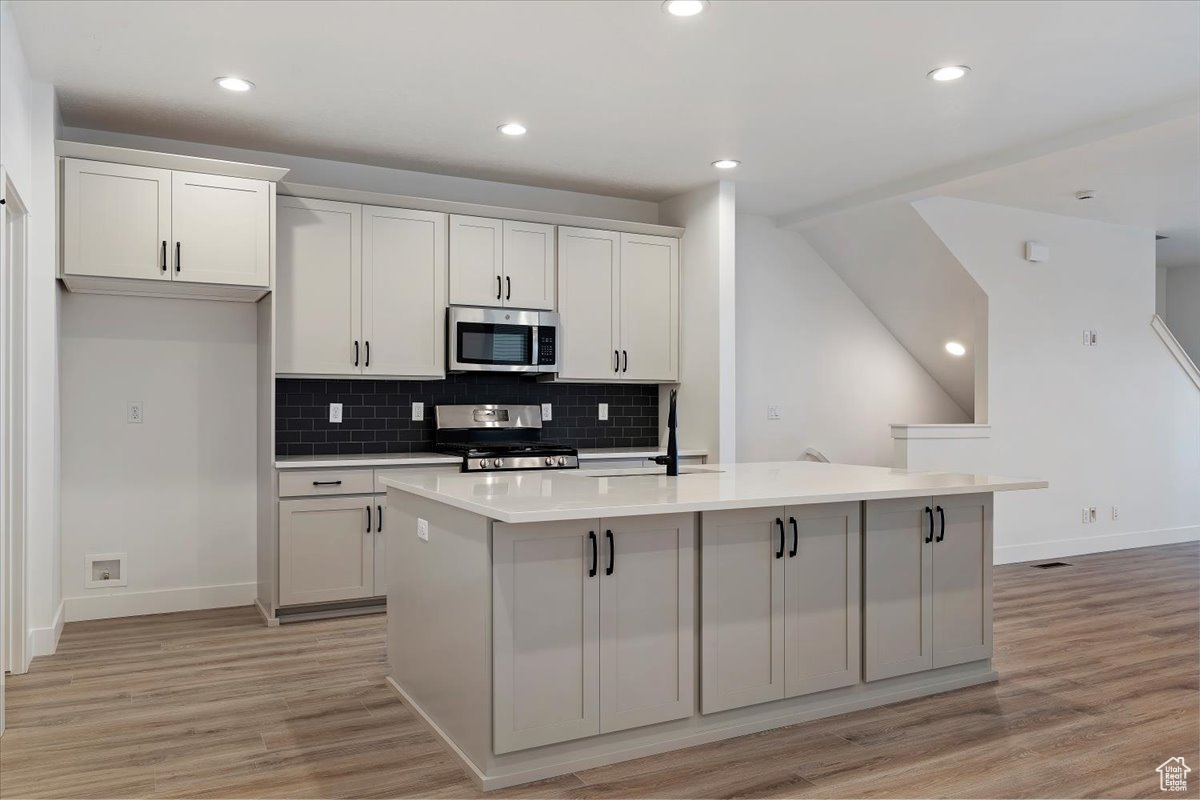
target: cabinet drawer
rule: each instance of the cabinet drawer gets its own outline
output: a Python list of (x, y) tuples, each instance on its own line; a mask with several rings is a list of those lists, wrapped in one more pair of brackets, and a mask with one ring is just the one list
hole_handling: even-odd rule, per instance
[(295, 470), (279, 471), (279, 497), (285, 497), (358, 494), (368, 494), (374, 491), (374, 470), (368, 468), (351, 470)]

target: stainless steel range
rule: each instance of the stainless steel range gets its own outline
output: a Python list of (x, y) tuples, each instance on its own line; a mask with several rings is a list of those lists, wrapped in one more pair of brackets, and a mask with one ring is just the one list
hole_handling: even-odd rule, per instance
[(572, 469), (578, 467), (578, 450), (563, 444), (541, 440), (542, 419), (540, 405), (507, 405), (487, 404), (482, 405), (440, 405), (435, 407), (435, 451), (462, 456), (462, 472), (546, 469)]

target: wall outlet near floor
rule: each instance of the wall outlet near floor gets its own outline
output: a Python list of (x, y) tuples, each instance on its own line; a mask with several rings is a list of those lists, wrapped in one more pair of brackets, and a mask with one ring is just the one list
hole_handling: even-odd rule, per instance
[(1097, 521), (1097, 507), (1084, 507), (1082, 510), (1082, 524), (1091, 524)]
[(1113, 505), (1111, 509), (1111, 520), (1115, 521), (1119, 520), (1119, 509), (1117, 505)]
[(608, 403), (598, 403), (598, 420), (602, 421), (606, 421), (609, 419), (608, 412)]
[(541, 417), (543, 422), (552, 420), (552, 403), (541, 403)]
[(1098, 342), (1098, 335), (1096, 330), (1085, 330), (1083, 333), (1083, 345), (1088, 346), (1096, 346)]
[(141, 424), (144, 418), (143, 407), (143, 402), (139, 400), (132, 400), (127, 402), (127, 424)]
[(412, 421), (424, 421), (424, 403), (419, 401), (417, 402), (413, 402), (411, 406), (411, 417)]
[(343, 420), (343, 405), (340, 403), (329, 403), (329, 423), (341, 423)]
[(769, 405), (767, 409), (767, 420), (782, 420), (782, 407), (777, 405)]
[(429, 528), (428, 521), (419, 517), (417, 520), (417, 538), (428, 543), (429, 540)]

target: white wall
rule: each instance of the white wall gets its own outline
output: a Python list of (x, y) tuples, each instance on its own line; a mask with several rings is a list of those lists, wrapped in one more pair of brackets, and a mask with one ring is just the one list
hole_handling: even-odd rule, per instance
[[(808, 446), (817, 448), (835, 462), (891, 466), (893, 448), (890, 423), (968, 422), (966, 414), (928, 374), (798, 232), (775, 226), (767, 217), (737, 215), (737, 263), (738, 461), (797, 460)], [(767, 405), (782, 405), (782, 420), (767, 420)]]
[[(735, 198), (733, 182), (716, 182), (661, 203), (660, 214), (663, 223), (687, 227), (681, 243), (680, 358), (680, 389), (678, 404), (680, 446), (706, 448), (709, 462), (734, 461), (736, 451), (735, 248)], [(665, 415), (667, 386), (663, 388), (661, 409)]]
[[(995, 514), (996, 559), (1001, 563), (1190, 540), (1200, 534), (1200, 395), (1149, 326), (1155, 307), (1155, 243), (1153, 231), (938, 196), (913, 204), (989, 296), (990, 463), (977, 465), (980, 471), (1048, 479), (1050, 489), (997, 495)], [(1021, 243), (1030, 239), (1049, 244), (1053, 256), (1048, 263), (1030, 264), (1021, 258)], [(1098, 330), (1099, 345), (1085, 348), (1081, 342), (1083, 329)], [(1099, 522), (1082, 525), (1083, 507), (1097, 506)], [(1120, 508), (1120, 520), (1110, 518), (1113, 504)], [(940, 468), (935, 461), (916, 468)]]
[[(62, 568), (67, 621), (72, 620), (252, 603), (256, 587), (256, 308), (255, 304), (67, 294), (62, 305)], [(84, 554), (112, 552), (128, 554), (127, 588), (84, 589)], [(126, 403), (132, 399), (144, 402), (144, 424), (126, 423)]]
[(26, 509), (28, 534), (26, 553), (26, 610), (29, 629), (29, 655), (52, 653), (62, 626), (59, 562), (60, 534), (58, 474), (58, 307), (60, 290), (55, 279), (57, 259), (56, 212), (57, 202), (53, 143), (59, 123), (53, 87), (31, 79), (7, 2), (0, 2), (0, 161), (29, 210), (29, 250), (26, 309), (27, 419)]
[(1180, 344), (1194, 362), (1200, 364), (1200, 265), (1190, 267), (1183, 266), (1165, 270), (1163, 309), (1160, 313)]

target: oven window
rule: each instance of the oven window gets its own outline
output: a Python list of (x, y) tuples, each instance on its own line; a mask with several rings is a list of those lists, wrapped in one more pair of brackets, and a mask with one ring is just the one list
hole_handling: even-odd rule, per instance
[(458, 358), (460, 362), (473, 364), (524, 365), (532, 364), (532, 330), (531, 326), (457, 322), (457, 340)]

